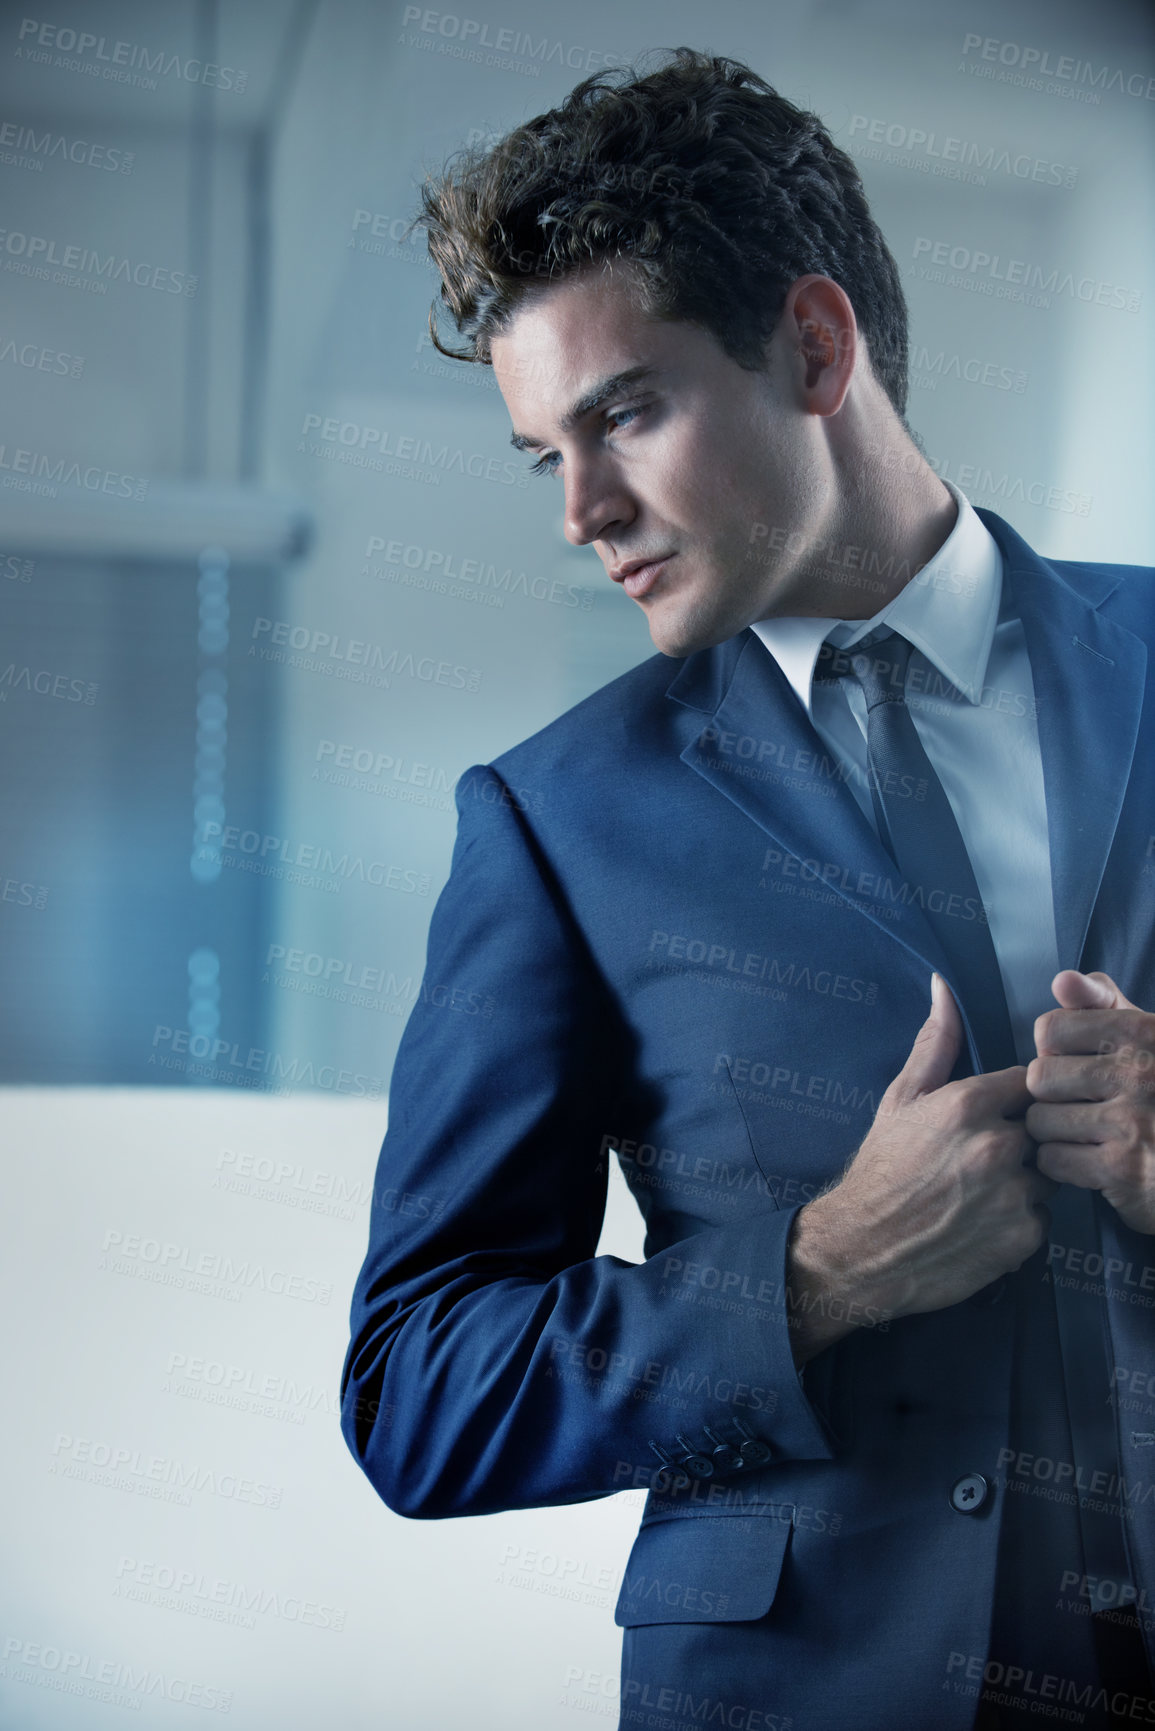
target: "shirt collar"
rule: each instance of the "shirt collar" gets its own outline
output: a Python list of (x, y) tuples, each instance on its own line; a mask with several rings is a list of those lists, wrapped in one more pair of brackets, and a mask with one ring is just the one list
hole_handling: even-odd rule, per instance
[(805, 616), (773, 618), (754, 622), (750, 627), (777, 662), (810, 715), (813, 672), (823, 642), (828, 638), (839, 648), (850, 647), (881, 625), (902, 633), (972, 704), (979, 702), (1000, 609), (1002, 586), (1002, 560), (996, 542), (962, 493), (949, 481), (944, 482), (959, 507), (955, 524), (940, 548), (885, 607), (869, 619), (838, 620)]

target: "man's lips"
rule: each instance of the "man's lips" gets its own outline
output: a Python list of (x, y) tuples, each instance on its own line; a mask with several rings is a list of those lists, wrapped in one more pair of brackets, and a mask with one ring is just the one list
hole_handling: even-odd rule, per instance
[(626, 592), (635, 600), (642, 598), (652, 587), (664, 567), (674, 555), (668, 554), (647, 559), (643, 558), (626, 561), (610, 570), (611, 577), (622, 585)]

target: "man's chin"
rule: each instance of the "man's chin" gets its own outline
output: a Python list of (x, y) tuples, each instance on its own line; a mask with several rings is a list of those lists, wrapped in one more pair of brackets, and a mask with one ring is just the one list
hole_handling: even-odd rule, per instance
[(684, 658), (698, 651), (714, 647), (736, 633), (719, 620), (713, 622), (677, 620), (663, 620), (656, 611), (648, 617), (650, 635), (656, 649), (670, 658)]

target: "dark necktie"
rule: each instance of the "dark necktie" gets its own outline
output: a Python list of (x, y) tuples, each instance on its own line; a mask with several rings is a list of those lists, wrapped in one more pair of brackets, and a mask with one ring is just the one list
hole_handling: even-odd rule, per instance
[(921, 907), (946, 956), (956, 993), (974, 1033), (984, 1069), (999, 1069), (1015, 1063), (1015, 1050), (1000, 969), (969, 856), (947, 795), (921, 743), (904, 696), (912, 644), (892, 631), (871, 645), (845, 652), (824, 643), (815, 673), (816, 680), (858, 677), (867, 706), (868, 780), (880, 839), (905, 881), (904, 900)]

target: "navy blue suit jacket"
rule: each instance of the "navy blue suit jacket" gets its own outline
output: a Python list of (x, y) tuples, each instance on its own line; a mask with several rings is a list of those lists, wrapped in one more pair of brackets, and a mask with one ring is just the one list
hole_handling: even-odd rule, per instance
[[(678, 662), (657, 654), (458, 786), (459, 828), (450, 877), (432, 917), (425, 981), (400, 1045), (342, 1388), (344, 1435), (387, 1505), (408, 1517), (446, 1517), (590, 1499), (640, 1484), (652, 1487), (622, 1590), (624, 1724), (718, 1700), (741, 1726), (954, 1728), (971, 1723), (959, 1656), (986, 1655), (1007, 1439), (1012, 1307), (988, 1299), (861, 1328), (795, 1372), (783, 1270), (796, 1210), (844, 1170), (928, 1011), (931, 970), (952, 971), (777, 666), (751, 631)], [(1032, 668), (1046, 791), (1060, 966), (1107, 970), (1136, 1004), (1155, 1009), (1155, 722), (1143, 677), (1153, 621), (1150, 571), (1041, 560), (999, 517), (983, 512), (1019, 601)], [(1110, 1277), (1101, 1300), (1116, 1361), (1128, 1374), (1155, 1372), (1155, 1240), (1132, 1232), (1097, 1198)], [(1117, 1407), (1135, 1579), (1155, 1602), (1155, 1503), (1131, 1488), (1155, 1482), (1155, 1419)], [(617, 1157), (648, 1226), (643, 1264), (596, 1255), (610, 1158)], [(994, 1491), (974, 1518), (951, 1508), (952, 1485), (981, 1472)], [(769, 1460), (740, 1466), (737, 1448), (768, 1444)], [(689, 1473), (661, 1473), (660, 1456), (691, 1461)]]

